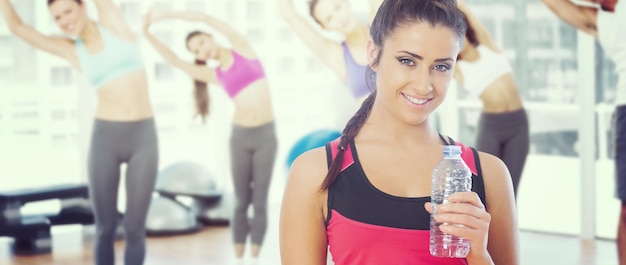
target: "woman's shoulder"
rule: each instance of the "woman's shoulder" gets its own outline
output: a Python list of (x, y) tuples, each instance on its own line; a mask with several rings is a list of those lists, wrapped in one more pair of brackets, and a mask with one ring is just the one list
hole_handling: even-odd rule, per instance
[(244, 43), (244, 44), (233, 45), (230, 50), (233, 55), (235, 55), (236, 54), (249, 60), (254, 60), (258, 59), (258, 56), (256, 52), (252, 46), (248, 43)]
[(503, 161), (499, 158), (491, 154), (485, 152), (477, 151), (478, 155), (482, 172), (482, 176), (486, 187), (486, 191), (497, 189), (501, 189), (505, 188), (504, 186), (512, 186), (511, 178), (510, 173), (507, 167)]
[(303, 189), (319, 189), (328, 172), (327, 155), (326, 147), (319, 147), (305, 152), (296, 158), (291, 166), (288, 178), (288, 182), (298, 186)]
[(484, 170), (492, 171), (497, 170), (508, 170), (506, 166), (502, 160), (496, 156), (485, 152), (479, 151), (477, 151), (478, 156), (481, 166), (484, 172)]

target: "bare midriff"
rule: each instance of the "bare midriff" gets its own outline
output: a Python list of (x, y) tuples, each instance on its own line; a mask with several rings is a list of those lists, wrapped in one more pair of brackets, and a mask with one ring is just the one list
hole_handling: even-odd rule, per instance
[(483, 103), (483, 112), (490, 113), (503, 113), (515, 111), (523, 108), (523, 106), (513, 75), (510, 73), (501, 76), (495, 80), (484, 90), (480, 96)]
[(257, 80), (249, 85), (236, 95), (233, 101), (235, 105), (235, 111), (233, 119), (233, 123), (240, 126), (253, 127), (262, 125), (274, 121), (274, 117), (271, 97), (269, 89), (269, 85), (266, 78), (262, 78)]
[(109, 82), (104, 85), (97, 90), (98, 101), (95, 116), (98, 119), (114, 121), (136, 121), (151, 118), (153, 114), (152, 106), (148, 92), (148, 84), (145, 70), (140, 70), (128, 73)]

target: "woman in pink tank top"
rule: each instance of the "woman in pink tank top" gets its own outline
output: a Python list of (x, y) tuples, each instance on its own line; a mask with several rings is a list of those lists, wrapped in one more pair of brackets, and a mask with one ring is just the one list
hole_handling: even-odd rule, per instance
[[(397, 223), (397, 207), (404, 207), (407, 200), (412, 201), (407, 209), (412, 209), (405, 220), (429, 224), (431, 205), (428, 201), (417, 202), (412, 199), (430, 197), (432, 170), (443, 157), (444, 143), (428, 118), (444, 100), (453, 74), (457, 56), (463, 44), (466, 26), (455, 0), (384, 0), (371, 25), (372, 41), (368, 43), (367, 54), (375, 81), (375, 88), (347, 124), (338, 141), (302, 154), (292, 165), (282, 202), (279, 231), (281, 261), (282, 265), (327, 264), (327, 254), (330, 249), (335, 265), (376, 265), (383, 264), (406, 265), (467, 265), (520, 264), (517, 219), (512, 184), (506, 167), (498, 157), (482, 152), (476, 152), (477, 161), (480, 165), (486, 203), (482, 202), (477, 192), (459, 192), (450, 196), (450, 203), (440, 205), (432, 218), (445, 224), (444, 232), (470, 240), (470, 252), (465, 259), (434, 258), (430, 255), (428, 237), (410, 226)], [(334, 193), (337, 188), (343, 188), (343, 192)]]
[[(252, 258), (255, 259), (259, 254), (267, 226), (267, 194), (272, 174), (277, 146), (272, 105), (268, 83), (263, 67), (256, 53), (246, 38), (239, 32), (226, 23), (212, 16), (193, 12), (160, 12), (152, 11), (145, 16), (144, 34), (153, 47), (163, 56), (166, 61), (189, 75), (195, 81), (194, 94), (197, 114), (205, 121), (209, 113), (209, 92), (207, 85), (212, 84), (222, 87), (234, 103), (235, 109), (230, 145), (231, 167), (236, 203), (234, 215), (232, 221), (235, 260), (243, 259), (246, 239), (250, 236), (252, 244), (250, 250)], [(180, 58), (149, 32), (150, 23), (166, 19), (180, 19), (195, 22), (202, 22), (227, 38), (233, 48), (228, 48), (216, 42), (210, 33), (199, 31), (190, 32), (186, 39), (186, 47), (195, 56), (195, 62), (188, 62)], [(248, 221), (247, 213), (250, 206), (254, 207), (254, 216)], [(217, 67), (207, 67), (207, 61), (216, 61)]]

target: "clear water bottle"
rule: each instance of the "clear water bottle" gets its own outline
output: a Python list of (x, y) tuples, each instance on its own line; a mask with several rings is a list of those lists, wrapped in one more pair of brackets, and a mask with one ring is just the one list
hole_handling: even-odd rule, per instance
[[(441, 204), (447, 203), (449, 195), (458, 192), (464, 192), (471, 191), (471, 172), (461, 157), (461, 151), (460, 146), (446, 145), (444, 148), (444, 157), (434, 169), (432, 175), (431, 201), (433, 208), (433, 214), (437, 214), (437, 207)], [(445, 223), (436, 222), (431, 214), (430, 221), (430, 241), (429, 250), (431, 255), (437, 257), (460, 258), (465, 258), (469, 252), (470, 248), (470, 244), (469, 240), (442, 232), (439, 228), (440, 225)]]

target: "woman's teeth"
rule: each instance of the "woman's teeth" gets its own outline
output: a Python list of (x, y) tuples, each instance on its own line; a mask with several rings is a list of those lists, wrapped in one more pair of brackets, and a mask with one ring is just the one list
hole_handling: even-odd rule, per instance
[(429, 99), (419, 99), (409, 96), (405, 94), (402, 94), (403, 96), (411, 102), (415, 104), (416, 104), (420, 105), (425, 103), (429, 101)]

